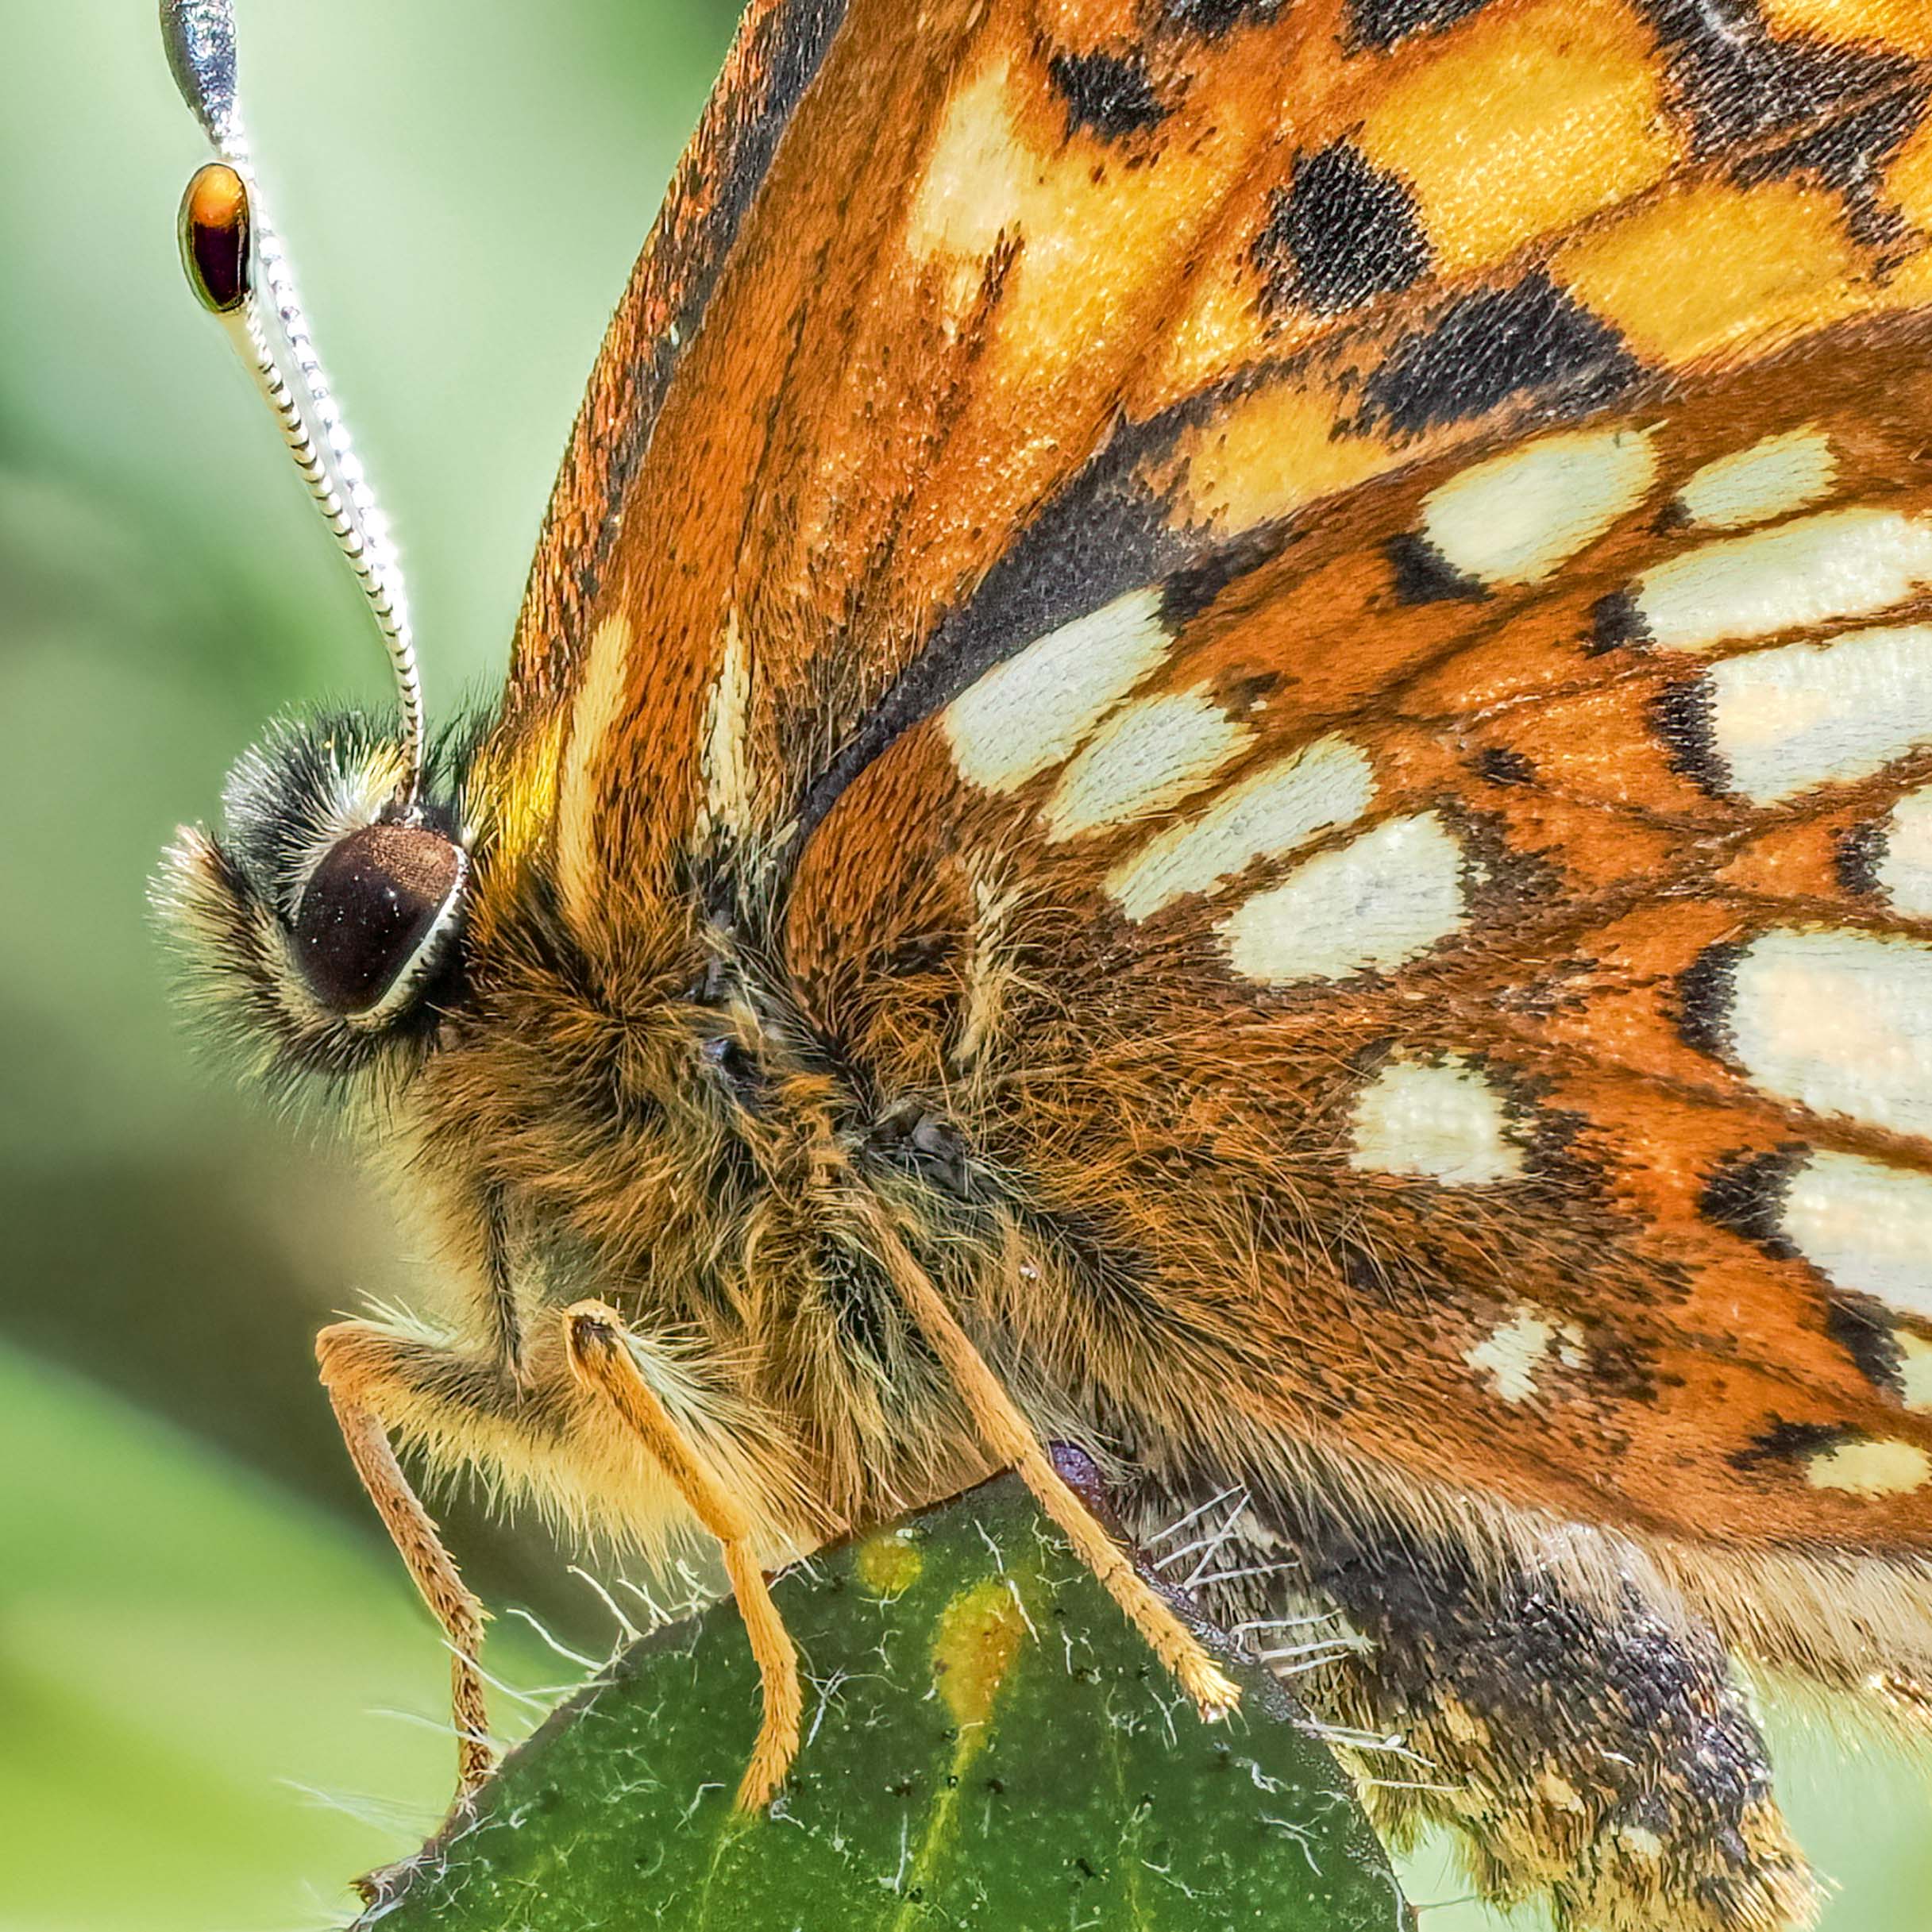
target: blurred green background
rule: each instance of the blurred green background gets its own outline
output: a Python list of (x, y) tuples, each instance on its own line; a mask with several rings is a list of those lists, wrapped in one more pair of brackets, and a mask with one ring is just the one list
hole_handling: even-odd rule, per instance
[[(201, 141), (169, 84), (150, 3), (5, 2), (10, 109), (0, 122), (0, 1932), (275, 1932), (343, 1922), (347, 1875), (401, 1851), (435, 1818), (450, 1776), (437, 1641), (360, 1498), (311, 1373), (309, 1336), (332, 1311), (407, 1290), (420, 1265), (410, 1236), (326, 1135), (272, 1119), (199, 1067), (175, 1024), (143, 907), (145, 878), (173, 825), (209, 813), (225, 766), (276, 709), (341, 693), (382, 697), (380, 654), (246, 378), (179, 282), (174, 206)], [(497, 679), (542, 503), (600, 334), (731, 31), (729, 0), (563, 0), (547, 8), (241, 0), (249, 118), (322, 346), (406, 550), (433, 708)], [(1932, 1922), (1932, 1849), (1924, 1772), (1780, 1722), (1792, 1806), (1809, 1846), (1841, 1886), (1831, 1932), (1920, 1932)], [(565, 1641), (602, 1652), (611, 1621), (561, 1552), (457, 1500), (446, 1517), (475, 1581), (493, 1602), (530, 1605)], [(499, 1625), (496, 1662), (527, 1686), (571, 1672), (515, 1624)], [(1456, 1882), (1425, 1860), (1409, 1880), (1419, 1902), (1452, 1899)], [(1475, 1932), (1486, 1915), (1452, 1904), (1425, 1916), (1426, 1932)]]

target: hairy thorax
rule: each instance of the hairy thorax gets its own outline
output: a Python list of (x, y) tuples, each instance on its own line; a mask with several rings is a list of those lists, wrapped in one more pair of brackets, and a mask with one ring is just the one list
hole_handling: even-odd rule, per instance
[(935, 1361), (895, 1300), (866, 1228), (884, 1204), (924, 1249), (940, 1248), (960, 1289), (997, 1263), (985, 1233), (944, 1186), (946, 1137), (920, 1112), (838, 1062), (781, 985), (738, 959), (728, 939), (687, 931), (657, 948), (634, 947), (619, 974), (559, 942), (533, 909), (503, 971), (476, 993), (401, 1097), (396, 1118), (453, 1252), (461, 1319), (503, 1430), (495, 1440), (423, 1440), (432, 1455), (480, 1463), (493, 1479), (556, 1494), (587, 1525), (650, 1546), (686, 1527), (660, 1471), (615, 1433), (569, 1374), (557, 1324), (565, 1307), (592, 1297), (622, 1313), (651, 1383), (742, 1497), (757, 1499), (773, 1560), (966, 1487), (988, 1471)]

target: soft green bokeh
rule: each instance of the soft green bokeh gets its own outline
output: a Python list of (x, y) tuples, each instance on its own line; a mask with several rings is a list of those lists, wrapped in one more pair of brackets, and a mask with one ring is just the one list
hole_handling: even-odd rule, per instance
[(0, 1932), (137, 1926), (159, 1932), (226, 1932), (341, 1920), (340, 1880), (409, 1845), (431, 1823), (453, 1759), (436, 1701), (443, 1679), (425, 1623), (398, 1590), (384, 1556), (312, 1507), (297, 1504), (172, 1428), (23, 1355), (0, 1351), (0, 1451), (8, 1469), (43, 1476), (0, 1488), (0, 1537), (8, 1577), (0, 1605)]
[[(155, 854), (175, 822), (209, 812), (226, 765), (277, 707), (381, 689), (380, 654), (248, 382), (178, 279), (174, 205), (202, 147), (167, 78), (149, 0), (6, 0), (7, 106), (0, 137), (0, 1932), (253, 1932), (331, 1922), (345, 1875), (395, 1849), (397, 1833), (310, 1803), (291, 1785), (368, 1795), (398, 1825), (427, 1818), (445, 1795), (446, 1739), (367, 1712), (388, 1703), (434, 1718), (443, 1677), (435, 1639), (371, 1525), (312, 1379), (308, 1336), (319, 1319), (368, 1294), (434, 1293), (434, 1270), (325, 1140), (282, 1128), (195, 1070), (173, 1024), (142, 900)], [(727, 0), (562, 0), (545, 7), (341, 0), (324, 9), (240, 0), (251, 125), (323, 347), (406, 549), (433, 708), (496, 679), (550, 478), (603, 326), (729, 33)], [(1791, 1795), (1807, 1843), (1844, 1888), (1831, 1932), (1920, 1932), (1932, 1919), (1926, 1791), (1919, 1771), (1816, 1743), (1799, 1750)], [(585, 1644), (603, 1641), (593, 1601), (539, 1537), (503, 1533), (459, 1505), (452, 1532), (491, 1599), (530, 1602)], [(1456, 1908), (1429, 1917), (1425, 1932), (1471, 1932), (1483, 1915)], [(1422, 1876), (1417, 1897), (1450, 1897), (1454, 1880)]]

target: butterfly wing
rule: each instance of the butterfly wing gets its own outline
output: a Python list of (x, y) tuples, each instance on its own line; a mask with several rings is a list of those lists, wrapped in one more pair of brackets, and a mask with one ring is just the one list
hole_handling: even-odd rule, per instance
[[(561, 807), (568, 900), (586, 908), (662, 870), (711, 806), (764, 843), (819, 812), (891, 736), (1032, 635), (1487, 425), (1588, 407), (1658, 371), (1916, 298), (1910, 202), (1920, 83), (1907, 21), (1850, 20), (1836, 39), (1737, 29), (1691, 6), (1493, 0), (1480, 8), (1371, 3), (929, 8), (913, 31), (890, 0), (757, 11), (606, 344), (538, 557), (508, 708), (523, 782)], [(748, 795), (710, 800), (696, 759), (720, 673), (735, 664)]]
[[(1864, 546), (1919, 542), (1927, 492), (1913, 474), (1932, 402), (1915, 332), (1819, 343), (1373, 486), (1263, 561), (1170, 579), (1029, 647), (896, 743), (853, 784), (806, 847), (792, 911), (792, 948), (837, 1049), (949, 1120), (1051, 1249), (1082, 1236), (1143, 1289), (1147, 1358), (1174, 1365), (1178, 1414), (1238, 1380), (1256, 1417), (1442, 1479), (1659, 1536), (1747, 1547), (1923, 1549), (1932, 1538), (1923, 1359), (1932, 1311), (1931, 907), (1914, 857), (1932, 760), (1919, 582), (1865, 573)], [(1026, 1342), (1069, 1376), (1105, 1353), (1123, 1309), (1072, 1296)], [(1101, 702), (1065, 676), (1068, 649), (1109, 691)]]
[(1248, 1432), (1656, 1537), (1755, 1550), (1917, 1552), (1926, 1547), (1932, 1077), (1924, 756), (1932, 708), (1915, 615), (1932, 572), (1923, 521), (1931, 48), (1915, 8), (1787, 0), (1759, 13), (1656, 0), (962, 7), (854, 3), (758, 12), (606, 345), (540, 551), (492, 773), (501, 851), (542, 853), (565, 924), (607, 975), (631, 971), (645, 911), (693, 880), (706, 917), (782, 948), (811, 1017), (869, 1090), (918, 1097), (961, 1147), (951, 1178), (1000, 1202), (1063, 1284), (1049, 1329), (1024, 1338), (1065, 1388), (1092, 1388), (1126, 1352), (1165, 1368), (1143, 1398), (1179, 1421), (1235, 1404)]

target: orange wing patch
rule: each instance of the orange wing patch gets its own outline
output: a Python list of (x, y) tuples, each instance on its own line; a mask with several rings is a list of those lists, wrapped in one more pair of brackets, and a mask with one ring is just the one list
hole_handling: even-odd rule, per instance
[[(662, 872), (705, 812), (692, 773), (733, 623), (751, 657), (745, 732), (778, 762), (758, 812), (760, 843), (781, 846), (897, 735), (1036, 635), (1406, 464), (1532, 419), (1575, 418), (1687, 364), (1756, 354), (1832, 323), (1915, 305), (1922, 280), (1926, 82), (1907, 29), (1857, 9), (1813, 9), (1726, 28), (1679, 0), (1501, 0), (1448, 7), (1335, 0), (1295, 8), (994, 5), (908, 39), (884, 0), (860, 0), (806, 33), (774, 11), (746, 40), (738, 115), (705, 134), (607, 346), (534, 580), (510, 711), (580, 669), (590, 628), (621, 606), (641, 654), (612, 734), (565, 751), (596, 765), (604, 880), (617, 897)], [(612, 466), (594, 431), (615, 408), (641, 426)], [(721, 418), (716, 395), (761, 399)]]
[[(1348, 1382), (1348, 1434), (1365, 1448), (1668, 1537), (1923, 1548), (1932, 1457), (1932, 1050), (1918, 1015), (1931, 1009), (1932, 642), (1918, 548), (1932, 522), (1915, 458), (1927, 431), (1919, 334), (1895, 324), (1626, 400), (1574, 426), (1462, 453), (1355, 493), (1325, 516), (1120, 594), (996, 665), (862, 771), (804, 850), (790, 939), (830, 1026), (984, 1139), (999, 1170), (1112, 1228), (1180, 1304), (1275, 1306), (1249, 1399), (1300, 1429)], [(933, 970), (884, 1007), (854, 997), (849, 957), (858, 934), (877, 971), (913, 934)], [(1321, 1350), (1361, 1350), (1372, 1308), (1375, 1387)], [(1182, 1194), (1141, 1163), (1197, 1148)], [(1895, 371), (1882, 420), (1866, 407), (1878, 367)], [(1131, 1147), (1095, 1123), (1133, 1121)]]

